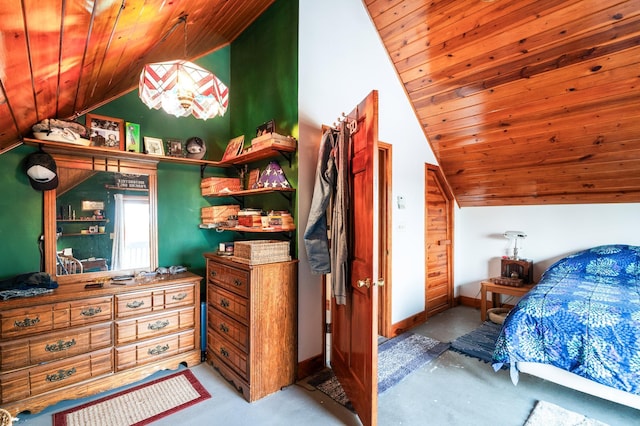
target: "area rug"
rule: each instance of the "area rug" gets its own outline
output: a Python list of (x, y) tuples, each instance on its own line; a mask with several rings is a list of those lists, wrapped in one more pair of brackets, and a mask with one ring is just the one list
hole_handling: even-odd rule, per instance
[(527, 426), (608, 426), (607, 424), (590, 418), (545, 401), (538, 401), (533, 409), (524, 425)]
[(460, 337), (452, 342), (450, 349), (468, 356), (476, 358), (488, 363), (492, 363), (492, 357), (496, 342), (502, 327), (503, 326), (489, 321), (485, 321), (481, 326), (471, 332)]
[(53, 414), (53, 426), (59, 426), (142, 426), (202, 401), (211, 397), (189, 369), (184, 370), (104, 397), (58, 413)]
[[(449, 348), (449, 344), (438, 341), (422, 335), (411, 333), (404, 333), (399, 336), (385, 341), (378, 346), (378, 394), (380, 395), (404, 379), (412, 372), (435, 359)], [(322, 371), (306, 382), (315, 387), (342, 405), (352, 410), (354, 410), (332, 370), (328, 369)]]

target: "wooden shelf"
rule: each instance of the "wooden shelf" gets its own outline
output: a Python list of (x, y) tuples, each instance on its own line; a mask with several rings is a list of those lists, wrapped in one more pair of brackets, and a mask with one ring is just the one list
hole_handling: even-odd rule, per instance
[(226, 192), (207, 195), (204, 197), (239, 197), (270, 193), (290, 193), (295, 192), (295, 188), (259, 188), (255, 189), (252, 189)]
[(221, 163), (221, 164), (232, 165), (241, 165), (269, 158), (275, 157), (280, 154), (284, 155), (287, 160), (291, 161), (291, 155), (285, 155), (295, 152), (297, 148), (295, 146), (291, 147), (283, 146), (272, 146), (241, 154), (231, 159)]
[(61, 237), (78, 236), (90, 236), (103, 235), (107, 235), (107, 233), (105, 232), (99, 233), (101, 232), (95, 232), (93, 233), (62, 233)]
[(295, 231), (296, 228), (294, 227), (284, 229), (280, 227), (265, 228), (257, 227), (235, 226), (237, 227), (210, 227), (205, 224), (201, 224), (198, 226), (202, 229), (209, 229), (225, 231), (243, 232), (260, 233), (273, 233), (290, 232)]
[(94, 222), (109, 222), (109, 219), (57, 219), (57, 222), (77, 223)]
[(85, 156), (89, 155), (101, 158), (126, 159), (139, 161), (154, 162), (166, 162), (200, 166), (203, 170), (206, 166), (227, 168), (229, 164), (216, 161), (202, 160), (188, 158), (164, 156), (156, 156), (142, 153), (123, 151), (99, 147), (88, 146), (59, 142), (47, 141), (30, 138), (24, 138), (23, 141), (27, 145), (78, 154)]

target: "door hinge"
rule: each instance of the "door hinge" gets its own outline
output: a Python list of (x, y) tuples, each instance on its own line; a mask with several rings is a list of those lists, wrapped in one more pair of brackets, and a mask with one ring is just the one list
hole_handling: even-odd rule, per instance
[(331, 334), (332, 332), (332, 324), (330, 323), (326, 323), (325, 326), (325, 333), (327, 334)]

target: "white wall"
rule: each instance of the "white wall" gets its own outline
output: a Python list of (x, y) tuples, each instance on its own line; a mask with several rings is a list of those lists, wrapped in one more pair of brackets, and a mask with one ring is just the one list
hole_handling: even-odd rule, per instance
[(455, 269), (454, 273), (457, 296), (478, 297), (480, 281), (485, 278), (500, 275), (500, 259), (509, 243), (502, 235), (507, 230), (516, 230), (523, 231), (528, 235), (523, 241), (523, 248), (520, 252), (521, 257), (532, 259), (534, 263), (534, 281), (538, 280), (542, 272), (555, 261), (570, 253), (602, 244), (625, 244), (640, 245), (640, 203), (627, 204), (558, 205), (536, 206), (487, 207), (464, 208), (457, 210), (455, 220)]
[[(297, 190), (299, 230), (299, 361), (305, 360), (322, 352), (322, 294), (320, 277), (310, 274), (302, 238), (312, 195), (321, 125), (334, 123), (342, 112), (348, 113), (372, 90), (379, 90), (379, 139), (393, 145), (393, 199), (400, 195), (405, 196), (407, 209), (400, 210), (393, 206), (392, 322), (396, 323), (424, 310), (424, 164), (436, 162), (387, 54), (361, 0), (300, 0), (299, 39), (299, 186)], [(627, 243), (640, 245), (640, 204), (458, 208), (455, 216), (454, 278), (456, 296), (478, 297), (480, 280), (499, 274), (499, 259), (508, 243), (501, 235), (506, 230), (522, 230), (528, 234), (521, 255), (534, 260), (534, 272), (536, 280), (544, 268), (565, 254), (596, 245), (610, 243)]]
[(373, 90), (379, 91), (379, 139), (393, 145), (393, 199), (402, 194), (406, 200), (406, 210), (392, 210), (394, 224), (393, 247), (393, 293), (392, 321), (399, 321), (424, 309), (423, 270), (424, 272), (423, 217), (424, 184), (423, 171), (425, 162), (436, 163), (433, 155), (387, 54), (361, 1), (357, 0), (300, 0), (299, 42), (299, 186), (297, 190), (299, 234), (299, 360), (303, 360), (321, 353), (322, 331), (321, 327), (322, 303), (320, 277), (311, 275), (308, 267), (302, 237), (307, 220), (315, 175), (316, 162), (322, 124), (332, 125), (343, 112), (348, 113)]

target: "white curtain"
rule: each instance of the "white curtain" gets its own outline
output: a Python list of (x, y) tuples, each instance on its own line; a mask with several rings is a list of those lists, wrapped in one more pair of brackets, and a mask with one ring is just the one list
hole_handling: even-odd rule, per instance
[(118, 270), (123, 269), (123, 257), (125, 253), (125, 239), (124, 200), (123, 194), (114, 194), (115, 201), (114, 224), (114, 235), (112, 253), (112, 261), (111, 270)]

